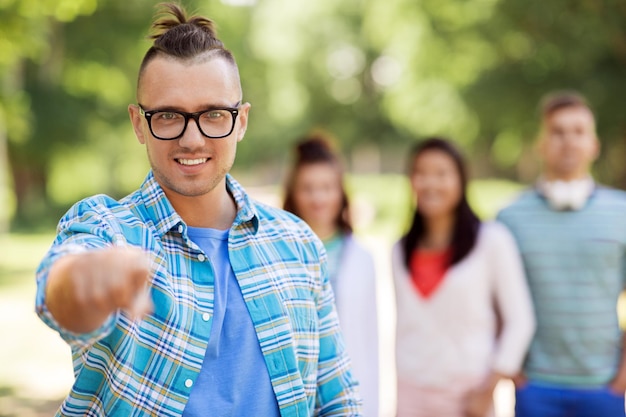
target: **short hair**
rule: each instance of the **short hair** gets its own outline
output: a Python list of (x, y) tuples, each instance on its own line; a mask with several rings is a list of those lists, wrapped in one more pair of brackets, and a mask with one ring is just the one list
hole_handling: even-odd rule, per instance
[(214, 22), (206, 17), (194, 15), (189, 17), (183, 7), (174, 3), (161, 3), (154, 22), (151, 27), (153, 33), (148, 37), (154, 41), (144, 56), (139, 71), (139, 80), (148, 63), (158, 56), (166, 56), (181, 60), (204, 59), (211, 56), (217, 56), (223, 58), (237, 68), (233, 54), (228, 50), (217, 36)]
[(551, 116), (556, 112), (562, 109), (575, 107), (586, 108), (593, 114), (593, 112), (584, 96), (577, 91), (569, 90), (565, 90), (561, 91), (557, 91), (549, 93), (543, 97), (540, 103), (540, 115), (543, 120)]
[(288, 211), (298, 216), (302, 216), (295, 202), (295, 179), (299, 171), (303, 166), (315, 164), (327, 164), (335, 168), (338, 174), (341, 188), (341, 209), (335, 220), (336, 227), (343, 233), (351, 233), (353, 229), (350, 216), (349, 200), (347, 194), (344, 183), (344, 170), (340, 155), (338, 151), (334, 149), (332, 137), (324, 132), (313, 132), (300, 140), (295, 149), (295, 157), (291, 171), (287, 178), (283, 208)]

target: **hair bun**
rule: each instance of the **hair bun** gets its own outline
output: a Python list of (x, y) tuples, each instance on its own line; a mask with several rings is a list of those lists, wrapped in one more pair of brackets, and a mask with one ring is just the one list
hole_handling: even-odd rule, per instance
[(188, 17), (186, 11), (180, 5), (172, 3), (159, 3), (159, 10), (156, 14), (160, 16), (152, 25), (152, 34), (148, 37), (155, 40), (155, 44), (167, 43), (173, 32), (185, 32), (189, 36), (194, 36), (195, 31), (203, 32), (215, 41), (221, 43), (217, 37), (217, 33), (214, 22), (207, 18), (200, 16), (194, 16)]

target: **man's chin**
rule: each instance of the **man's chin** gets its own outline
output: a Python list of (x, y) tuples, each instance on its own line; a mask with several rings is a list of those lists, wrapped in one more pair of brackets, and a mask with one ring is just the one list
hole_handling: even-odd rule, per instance
[(181, 184), (169, 182), (159, 182), (161, 186), (166, 192), (166, 194), (172, 194), (177, 195), (182, 197), (191, 198), (200, 197), (204, 195), (208, 194), (213, 191), (219, 182), (220, 181), (205, 182), (198, 181), (197, 183), (191, 184)]
[(577, 179), (585, 175), (587, 171), (584, 167), (577, 166), (573, 166), (563, 167), (557, 171), (559, 178), (568, 179)]

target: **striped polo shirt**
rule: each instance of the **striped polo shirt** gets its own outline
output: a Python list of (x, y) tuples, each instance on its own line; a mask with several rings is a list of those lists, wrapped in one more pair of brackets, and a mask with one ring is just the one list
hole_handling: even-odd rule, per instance
[(550, 208), (546, 200), (535, 189), (523, 193), (517, 201), (499, 213), (498, 220), (506, 224), (515, 237), (522, 256), (537, 316), (537, 331), (529, 351), (524, 369), (529, 379), (552, 384), (581, 387), (595, 387), (607, 384), (615, 375), (621, 355), (621, 333), (615, 306), (626, 281), (626, 193), (609, 188), (596, 188), (584, 207), (577, 211), (556, 211)]

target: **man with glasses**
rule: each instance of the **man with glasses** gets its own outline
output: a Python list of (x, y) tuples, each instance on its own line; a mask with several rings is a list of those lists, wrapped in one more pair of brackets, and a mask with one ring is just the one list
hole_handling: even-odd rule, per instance
[(251, 104), (243, 102), (236, 60), (215, 35), (212, 22), (200, 16), (188, 18), (178, 5), (165, 5), (168, 15), (155, 22), (154, 43), (145, 56), (140, 69), (137, 92), (138, 104), (129, 105), (130, 119), (139, 142), (145, 146), (152, 169), (139, 190), (118, 201), (104, 195), (89, 198), (74, 205), (59, 223), (57, 239), (37, 270), (37, 311), (44, 322), (59, 332), (72, 348), (76, 380), (57, 416), (346, 416), (360, 415), (360, 402), (340, 333), (322, 244), (302, 221), (282, 211), (255, 203), (228, 173), (234, 161), (237, 143), (244, 138)]

